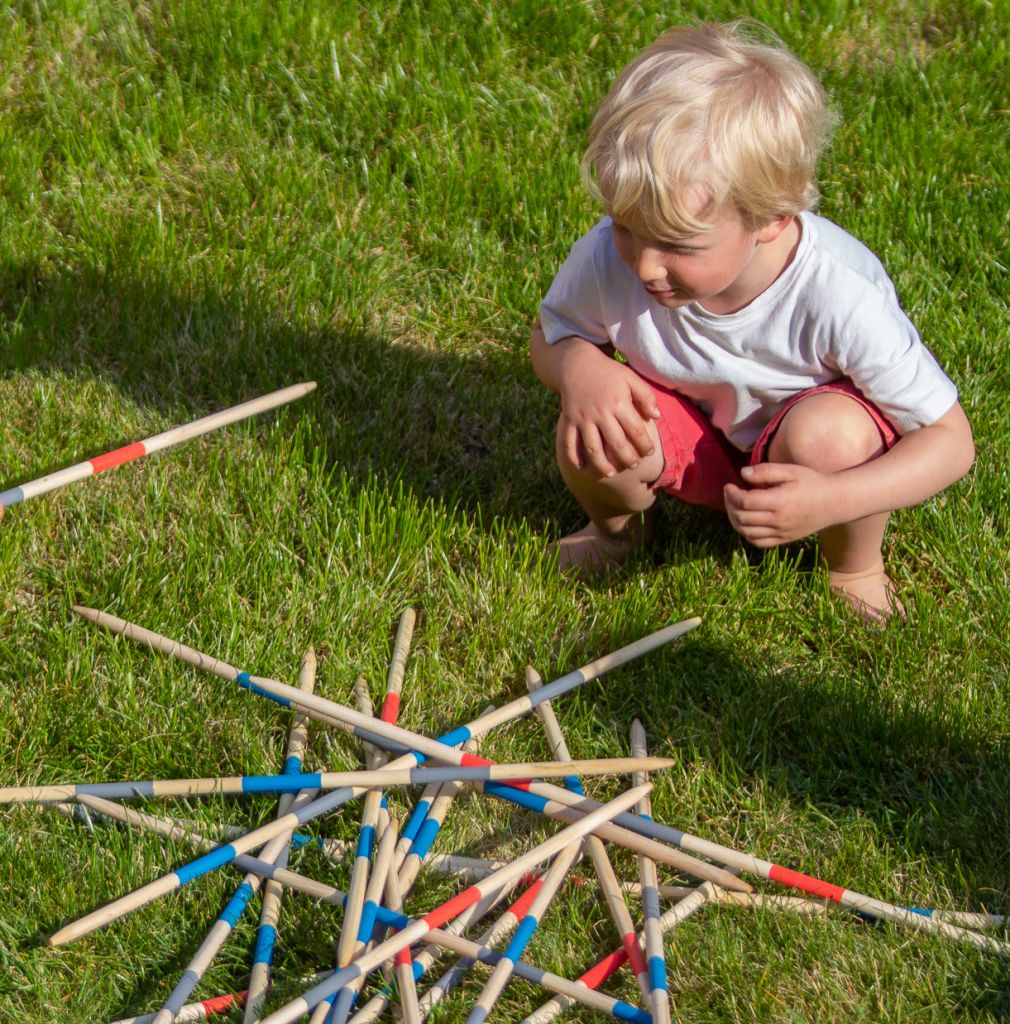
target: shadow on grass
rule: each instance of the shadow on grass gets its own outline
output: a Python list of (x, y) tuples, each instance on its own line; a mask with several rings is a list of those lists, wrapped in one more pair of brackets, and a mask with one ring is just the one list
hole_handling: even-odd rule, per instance
[[(316, 327), (283, 320), (261, 299), (197, 289), (184, 293), (156, 277), (137, 279), (92, 267), (56, 272), (36, 265), (0, 268), (0, 319), (6, 320), (11, 341), (0, 352), (0, 376), (30, 369), (108, 381), (140, 405), (160, 410), (185, 408), (186, 421), (300, 380), (316, 379), (318, 392), (300, 403), (332, 465), (352, 480), (398, 480), (421, 498), (436, 498), (474, 513), (527, 519), (538, 529), (551, 511), (570, 509), (553, 464), (551, 440), (555, 415), (553, 398), (535, 380), (525, 355), (493, 345), (471, 357), (454, 353), (449, 345), (437, 351), (383, 337), (351, 322)], [(12, 486), (69, 464), (6, 467), (3, 486)], [(139, 438), (109, 437), (107, 450)]]

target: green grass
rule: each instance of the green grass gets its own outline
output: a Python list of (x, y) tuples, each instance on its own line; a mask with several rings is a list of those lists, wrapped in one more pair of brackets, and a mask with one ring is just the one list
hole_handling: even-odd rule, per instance
[[(547, 544), (582, 521), (552, 462), (553, 399), (533, 377), (524, 349), (537, 304), (572, 241), (599, 215), (578, 184), (578, 161), (591, 111), (618, 67), (673, 20), (738, 16), (740, 6), (721, 2), (379, 3), (28, 1), (0, 6), (0, 453), (4, 488), (301, 378), (319, 381), (318, 392), (292, 407), (11, 509), (0, 526), (0, 761), (6, 784), (271, 772), (281, 764), (289, 721), (282, 709), (85, 626), (69, 612), (74, 601), (110, 610), (255, 672), (291, 681), (309, 643), (320, 652), (319, 692), (349, 703), (354, 677), (364, 674), (378, 703), (399, 611), (419, 609), (401, 713), (406, 725), (435, 735), (521, 693), (528, 662), (550, 679), (672, 621), (699, 614), (704, 624), (687, 638), (556, 704), (575, 757), (625, 753), (631, 718), (644, 719), (654, 752), (679, 758), (653, 795), (659, 819), (888, 901), (1010, 913), (1010, 643), (1010, 445), (1010, 350), (1007, 346), (1007, 2), (754, 4), (749, 7), (822, 75), (843, 122), (822, 169), (823, 210), (880, 253), (924, 338), (956, 380), (977, 438), (978, 461), (970, 477), (921, 507), (894, 515), (886, 547), (911, 618), (882, 632), (864, 630), (831, 601), (808, 544), (761, 556), (716, 517), (667, 504), (656, 559), (592, 588), (560, 580), (544, 558)], [(157, 1008), (236, 883), (232, 875), (205, 879), (64, 949), (44, 945), (56, 927), (190, 859), (188, 850), (130, 830), (85, 829), (47, 810), (14, 808), (0, 815), (0, 1020), (14, 1024), (108, 1020)], [(754, 1021), (995, 1022), (1010, 1018), (1007, 962), (967, 948), (838, 915), (811, 919), (722, 908), (685, 923), (667, 942), (676, 1017), (699, 1024)], [(531, 946), (530, 959), (572, 977), (618, 944), (604, 906), (592, 886), (565, 893)], [(339, 914), (292, 896), (282, 919), (275, 1007), (298, 992), (295, 978), (330, 963)], [(519, 850), (548, 830), (523, 814), (466, 796), (448, 823), (443, 850)], [(252, 922), (244, 922), (197, 992), (202, 998), (245, 986)], [(487, 756), (515, 760), (549, 753), (535, 722), (526, 720), (487, 739)], [(218, 801), (186, 808), (208, 828), (271, 817), (272, 801)], [(314, 768), (357, 763), (357, 748), (318, 729), (310, 739)], [(497, 1020), (518, 1020), (543, 998), (517, 982), (499, 1005)], [(453, 890), (439, 878), (422, 881), (411, 906), (421, 911)], [(462, 1022), (480, 981), (472, 981), (436, 1018)], [(304, 852), (300, 869), (344, 885), (348, 873)], [(353, 814), (320, 823), (325, 834), (354, 837)], [(610, 990), (636, 1000), (627, 978)]]

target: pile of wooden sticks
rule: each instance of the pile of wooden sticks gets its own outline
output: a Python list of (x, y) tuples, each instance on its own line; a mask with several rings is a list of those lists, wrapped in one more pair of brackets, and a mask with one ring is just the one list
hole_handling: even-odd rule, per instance
[[(363, 679), (356, 686), (357, 710), (314, 694), (316, 659), (310, 648), (303, 659), (297, 688), (259, 677), (107, 613), (77, 606), (76, 613), (90, 621), (291, 708), (294, 716), (282, 775), (34, 786), (0, 789), (0, 801), (53, 803), (66, 813), (94, 812), (203, 849), (195, 860), (59, 929), (49, 944), (65, 944), (217, 869), (230, 866), (243, 872), (243, 879), (160, 1010), (128, 1021), (195, 1021), (244, 1003), (246, 1022), (288, 1024), (308, 1016), (311, 1024), (362, 1024), (379, 1018), (395, 999), (407, 1024), (423, 1020), (479, 961), (493, 968), (466, 1019), (468, 1024), (482, 1024), (513, 977), (537, 984), (552, 997), (526, 1020), (542, 1024), (576, 1003), (630, 1022), (669, 1022), (671, 1014), (664, 956), (664, 933), (709, 903), (730, 902), (817, 913), (832, 902), (868, 918), (884, 918), (1006, 955), (1010, 945), (978, 929), (1003, 922), (989, 915), (942, 913), (895, 906), (681, 831), (651, 818), (648, 775), (673, 763), (647, 755), (644, 729), (636, 721), (631, 736), (632, 757), (573, 762), (550, 701), (681, 636), (700, 623), (692, 619), (667, 627), (544, 685), (532, 668), (527, 670), (528, 693), (435, 740), (397, 725), (406, 660), (415, 621), (411, 608), (400, 617), (380, 715), (374, 716)], [(579, 858), (590, 861), (620, 940), (616, 950), (573, 981), (542, 970), (522, 958), (540, 919)], [(514, 860), (497, 862), (437, 852), (432, 848), (453, 797), (464, 783), (564, 823), (564, 828)], [(343, 908), (333, 970), (311, 977), (303, 994), (261, 1016), (268, 1007), (273, 949), (277, 938), (281, 895), (285, 888)], [(254, 830), (212, 841), (187, 822), (132, 809), (122, 802), (133, 797), (147, 798), (239, 793), (280, 793), (277, 818)], [(318, 840), (332, 857), (353, 859), (347, 893), (289, 869), (289, 853), (306, 839), (297, 830), (361, 797), (358, 843)], [(212, 961), (258, 892), (261, 913), (248, 991), (198, 1002), (189, 1001)], [(498, 766), (472, 752), (480, 736), (533, 710), (539, 716), (556, 761)], [(310, 773), (302, 771), (309, 719), (352, 734), (364, 742), (365, 771)], [(421, 870), (450, 872), (469, 884), (436, 907), (412, 907), (409, 892)], [(604, 805), (593, 800), (582, 790), (582, 777), (607, 773), (632, 773), (633, 787)], [(388, 787), (424, 785), (414, 812), (401, 830), (391, 818), (384, 799)], [(641, 990), (644, 1009), (603, 993), (599, 986), (628, 962)], [(609, 857), (608, 842), (632, 849), (638, 857), (639, 880), (620, 882)], [(796, 889), (817, 899), (755, 893), (741, 873)], [(463, 958), (419, 996), (419, 985), (446, 950)], [(659, 885), (657, 864), (667, 865), (694, 882), (680, 887)], [(642, 914), (642, 933), (636, 929), (626, 897)], [(373, 986), (368, 979), (379, 970), (386, 974)], [(674, 901), (664, 913), (661, 900)]]

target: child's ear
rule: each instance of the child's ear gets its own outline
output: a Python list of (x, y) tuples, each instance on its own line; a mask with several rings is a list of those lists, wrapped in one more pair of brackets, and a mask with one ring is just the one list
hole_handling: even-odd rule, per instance
[(757, 241), (762, 244), (772, 242), (796, 220), (795, 214), (781, 214), (775, 216), (773, 219), (757, 230)]

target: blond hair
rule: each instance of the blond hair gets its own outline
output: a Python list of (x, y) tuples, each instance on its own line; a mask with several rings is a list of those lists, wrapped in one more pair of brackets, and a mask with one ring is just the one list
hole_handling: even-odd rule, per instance
[(816, 161), (834, 124), (822, 86), (811, 70), (783, 46), (755, 39), (755, 22), (739, 22), (672, 28), (639, 55), (620, 74), (594, 116), (582, 168), (588, 185), (616, 220), (639, 233), (658, 238), (675, 238), (696, 234), (712, 225), (703, 218), (730, 203), (748, 228), (754, 230), (778, 216), (813, 208), (819, 196), (814, 179)]

